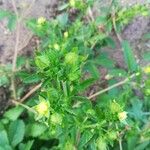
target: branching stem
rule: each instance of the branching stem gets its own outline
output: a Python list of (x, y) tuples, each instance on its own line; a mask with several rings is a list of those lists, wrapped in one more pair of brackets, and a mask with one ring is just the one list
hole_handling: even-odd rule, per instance
[(128, 78), (124, 79), (124, 80), (117, 83), (102, 90), (88, 97), (88, 99), (91, 99), (95, 97), (108, 91), (114, 88), (124, 84), (128, 82), (129, 81), (131, 81), (128, 79), (131, 79), (135, 77), (136, 76), (137, 76), (136, 72), (135, 74), (133, 74)]

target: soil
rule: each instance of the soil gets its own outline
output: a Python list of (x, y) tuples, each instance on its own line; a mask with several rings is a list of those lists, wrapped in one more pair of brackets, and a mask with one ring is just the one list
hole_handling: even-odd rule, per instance
[[(149, 41), (145, 40), (142, 40), (144, 34), (150, 32), (150, 18), (146, 17), (137, 17), (126, 27), (122, 33), (122, 37), (127, 40), (130, 41), (132, 47), (138, 59), (141, 60), (141, 58), (144, 52), (150, 50), (150, 39)], [(14, 51), (15, 39), (15, 30), (14, 32), (10, 32), (7, 28), (7, 20), (2, 20), (0, 23), (0, 64), (4, 64), (11, 63), (12, 61)], [(57, 12), (57, 6), (63, 1), (61, 0), (36, 0), (34, 4), (26, 17), (33, 18), (31, 17), (36, 18), (43, 16), (49, 19), (55, 16)], [(33, 52), (35, 48), (35, 45), (37, 45), (39, 41), (35, 36), (34, 38), (32, 34), (22, 23), (20, 32), (19, 55), (24, 54), (26, 55)], [(119, 45), (116, 45), (118, 46), (114, 49), (107, 48), (107, 50), (110, 54), (110, 55), (114, 60), (118, 60), (119, 67), (123, 67), (124, 65), (121, 49)], [(0, 112), (5, 110), (7, 106), (8, 102), (8, 91), (4, 88), (0, 88)], [(31, 0), (15, 0), (20, 14), (21, 14), (28, 8), (30, 3), (31, 3)], [(0, 0), (0, 9), (11, 10), (9, 11), (13, 10), (12, 3), (11, 5), (11, 0)], [(121, 4), (124, 6), (125, 5), (132, 5), (136, 3), (146, 3), (149, 1), (145, 0), (121, 0)], [(94, 10), (100, 10), (96, 8), (100, 6), (104, 1), (106, 5), (109, 0), (102, 0), (100, 4), (95, 6)], [(90, 90), (92, 91), (96, 91), (94, 90), (98, 88), (97, 87)], [(144, 64), (145, 62), (140, 61), (141, 64)]]

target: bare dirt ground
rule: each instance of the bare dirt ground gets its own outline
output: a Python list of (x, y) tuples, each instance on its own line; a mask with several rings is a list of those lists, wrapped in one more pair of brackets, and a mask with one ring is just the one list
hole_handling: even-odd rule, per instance
[[(143, 34), (148, 32), (150, 27), (150, 18), (138, 17), (132, 21), (125, 29), (123, 33), (123, 37), (128, 40), (132, 42), (133, 47), (138, 45), (138, 49), (143, 49), (143, 46), (145, 47), (145, 43), (144, 45), (140, 41), (143, 35)], [(6, 24), (8, 23), (6, 22), (8, 21), (4, 20), (0, 22), (0, 63), (4, 64), (12, 61), (13, 53), (14, 53), (15, 37), (15, 30), (14, 32), (10, 32), (7, 28)], [(58, 4), (62, 2), (62, 0), (35, 0), (35, 1), (32, 6), (32, 7), (27, 16), (37, 18), (41, 16), (44, 16), (48, 19), (55, 16), (56, 11), (57, 13), (57, 9)], [(26, 53), (26, 51), (33, 51), (34, 49), (33, 45), (35, 45), (36, 40), (31, 40), (32, 38), (32, 33), (24, 27), (24, 24), (22, 24), (21, 29), (20, 43), (19, 46), (20, 53)], [(24, 13), (24, 11), (28, 8), (32, 1), (30, 0), (15, 0), (17, 5), (18, 10), (20, 10), (20, 13)], [(0, 0), (0, 9), (11, 10), (13, 10), (12, 4), (12, 0)], [(120, 1), (123, 6), (136, 4), (137, 3), (146, 3), (149, 1), (145, 0), (122, 0)], [(104, 0), (102, 0), (99, 4), (104, 3)], [(107, 4), (107, 0), (105, 0), (105, 4)], [(108, 0), (108, 4), (109, 2), (109, 0)], [(146, 45), (150, 45), (148, 44), (146, 44)]]
[[(136, 17), (124, 30), (122, 34), (123, 39), (125, 39), (129, 40), (134, 51), (139, 60), (141, 60), (142, 56), (145, 51), (150, 51), (150, 41), (144, 40), (142, 40), (144, 34), (150, 32), (150, 18), (146, 17)], [(10, 32), (7, 28), (7, 20), (4, 20), (0, 21), (0, 64), (6, 64), (12, 62), (12, 57), (13, 59), (15, 41), (16, 31)], [(27, 15), (27, 17), (36, 18), (43, 16), (49, 19), (55, 16), (57, 12), (57, 6), (64, 0), (35, 0), (30, 10)], [(19, 54), (25, 54), (25, 55), (29, 52), (33, 52), (35, 48), (34, 46), (39, 42), (35, 38), (34, 40), (32, 33), (22, 24), (21, 26), (19, 44)], [(20, 12), (20, 14), (24, 13), (31, 3), (31, 0), (15, 0), (16, 4), (17, 4), (17, 8)], [(123, 58), (119, 46), (117, 46), (115, 50), (114, 50), (109, 49), (108, 51), (113, 54), (110, 56), (112, 57), (120, 63), (120, 66), (123, 65)], [(0, 0), (0, 9), (11, 10), (13, 10), (12, 1), (13, 0)], [(136, 4), (137, 3), (146, 3), (149, 1), (147, 0), (122, 0), (120, 1), (123, 6)], [(7, 96), (8, 94), (6, 89), (2, 88), (0, 88), (0, 105), (3, 105), (3, 102), (8, 100)], [(107, 0), (103, 0), (100, 2), (107, 4)], [(5, 106), (0, 109), (4, 110)], [(142, 60), (140, 63), (143, 64)], [(93, 8), (96, 9), (98, 8)]]

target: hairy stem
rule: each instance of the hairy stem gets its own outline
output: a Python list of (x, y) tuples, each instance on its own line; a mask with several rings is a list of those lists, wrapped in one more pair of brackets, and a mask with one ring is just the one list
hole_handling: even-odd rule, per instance
[(12, 100), (12, 103), (16, 104), (14, 105), (19, 105), (31, 112), (35, 114), (37, 114), (37, 112), (33, 109), (26, 105), (14, 100)]
[(137, 76), (136, 72), (135, 74), (133, 74), (128, 78), (124, 79), (124, 80), (117, 83), (113, 85), (108, 87), (108, 88), (102, 90), (88, 97), (88, 99), (91, 99), (95, 97), (108, 91), (114, 88), (124, 84), (128, 82), (129, 81), (131, 81), (128, 79), (131, 79), (135, 77), (136, 76)]

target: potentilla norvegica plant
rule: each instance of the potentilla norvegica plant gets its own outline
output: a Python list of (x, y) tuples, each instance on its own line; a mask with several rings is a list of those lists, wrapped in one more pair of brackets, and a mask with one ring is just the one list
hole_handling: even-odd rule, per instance
[[(64, 5), (63, 9), (75, 9), (79, 11), (77, 16), (74, 22), (70, 22), (68, 13), (63, 13), (53, 20), (49, 21), (42, 17), (37, 20), (32, 20), (28, 22), (28, 26), (42, 39), (41, 47), (35, 52), (35, 63), (37, 67), (37, 74), (40, 76), (42, 84), (41, 91), (39, 94), (39, 103), (32, 108), (37, 112), (35, 119), (42, 122), (47, 125), (47, 136), (58, 139), (59, 141), (58, 148), (67, 150), (68, 149), (98, 149), (103, 150), (108, 149), (109, 146), (116, 147), (116, 142), (119, 141), (120, 150), (123, 148), (122, 143), (122, 139), (126, 132), (130, 132), (131, 128), (137, 129), (136, 128), (131, 120), (128, 120), (127, 105), (127, 100), (132, 97), (135, 97), (131, 86), (127, 84), (123, 85), (123, 89), (113, 89), (106, 96), (105, 94), (98, 100), (94, 104), (87, 97), (83, 96), (82, 92), (99, 77), (99, 76), (96, 66), (97, 61), (101, 66), (101, 63), (99, 52), (94, 53), (93, 48), (97, 49), (101, 44), (101, 46), (108, 42), (111, 46), (114, 42), (108, 38), (108, 33), (111, 32), (113, 23), (109, 15), (109, 12), (105, 13), (106, 17), (103, 21), (101, 16), (94, 21), (93, 20), (87, 23), (82, 17), (85, 12), (90, 9), (90, 5), (82, 1), (73, 1), (71, 0), (69, 4)], [(122, 70), (118, 70), (112, 67), (110, 70), (115, 71), (110, 75), (112, 78), (118, 75), (121, 77), (129, 76), (129, 77), (122, 83), (130, 82), (133, 77), (137, 78), (137, 85), (141, 83), (140, 75), (140, 70), (129, 47), (128, 42), (124, 42), (123, 45), (127, 65), (129, 69), (128, 73)], [(126, 22), (136, 14), (141, 7), (145, 16), (147, 9), (141, 6), (137, 6), (130, 9), (130, 13), (125, 9), (121, 16), (121, 11), (118, 12), (116, 23), (122, 27), (125, 22), (123, 15), (131, 16)], [(92, 76), (88, 79), (84, 81), (82, 79), (86, 71), (91, 72)], [(103, 25), (104, 30), (99, 30), (99, 26)], [(114, 83), (116, 82), (113, 78), (110, 82)], [(98, 57), (94, 54), (98, 53)], [(129, 73), (134, 74), (130, 76)], [(105, 61), (110, 61), (109, 59)]]
[[(14, 121), (8, 128), (15, 129), (17, 124), (23, 129), (18, 132), (21, 131), (26, 135), (25, 140), (31, 137), (38, 141), (43, 140), (50, 142), (54, 139), (53, 149), (68, 150), (81, 150), (85, 149), (89, 150), (124, 149), (138, 149), (145, 150), (149, 145), (150, 134), (148, 121), (149, 121), (148, 115), (150, 106), (149, 100), (150, 94), (150, 82), (149, 78), (150, 72), (150, 67), (141, 68), (137, 63), (131, 48), (129, 42), (121, 40), (121, 43), (127, 69), (117, 68), (114, 61), (110, 59), (108, 55), (100, 49), (105, 46), (115, 49), (115, 44), (109, 35), (113, 29), (118, 37), (119, 32), (135, 15), (140, 14), (144, 16), (148, 14), (147, 6), (143, 5), (136, 5), (130, 8), (120, 9), (113, 0), (110, 7), (103, 9), (102, 15), (94, 17), (91, 11), (93, 1), (89, 0), (85, 1), (81, 0), (71, 0), (58, 9), (62, 13), (50, 21), (43, 17), (27, 21), (27, 26), (40, 38), (41, 44), (35, 52), (34, 59), (36, 71), (31, 81), (35, 81), (33, 78), (41, 82), (38, 94), (38, 99), (34, 99), (36, 103), (33, 104), (33, 98), (28, 104), (32, 107), (18, 103), (29, 110), (25, 129), (24, 121), (18, 120), (11, 115), (11, 110), (4, 115)], [(96, 82), (105, 83), (99, 86), (100, 91), (88, 96), (84, 93)], [(12, 141), (11, 145), (14, 149), (24, 139), (22, 138), (19, 142), (11, 136)], [(104, 79), (99, 72), (100, 67), (107, 68), (107, 74)], [(33, 141), (29, 141), (25, 144), (21, 143), (18, 148), (32, 147)], [(18, 73), (19, 78), (24, 81), (29, 82), (30, 77), (24, 78)], [(23, 111), (17, 108), (14, 114), (21, 114)], [(4, 118), (3, 120), (4, 124), (8, 124)], [(33, 119), (33, 114), (34, 112), (34, 122)], [(7, 133), (1, 132), (5, 135)]]

